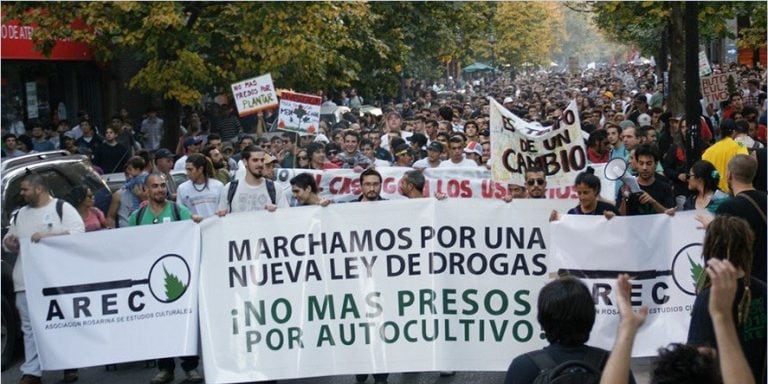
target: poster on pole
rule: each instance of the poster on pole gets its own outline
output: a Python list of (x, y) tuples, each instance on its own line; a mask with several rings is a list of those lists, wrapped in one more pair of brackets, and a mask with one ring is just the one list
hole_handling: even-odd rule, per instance
[(735, 89), (739, 83), (739, 76), (738, 72), (726, 72), (728, 73), (711, 74), (713, 75), (701, 77), (701, 90), (703, 97), (707, 103), (718, 103), (728, 99), (729, 95), (729, 81)]
[(548, 188), (570, 186), (578, 173), (587, 167), (587, 153), (582, 134), (578, 111), (575, 101), (571, 101), (559, 120), (550, 126), (543, 126), (537, 122), (528, 122), (519, 117), (491, 98), (490, 128), (491, 140), (491, 174), (493, 181), (523, 185), (527, 168), (536, 166), (542, 168), (546, 174)]
[(278, 100), (270, 73), (261, 76), (241, 81), (231, 85), (232, 92), (234, 97), (239, 116), (243, 117), (257, 112), (263, 110), (273, 108), (278, 106)]
[(320, 114), (322, 99), (320, 96), (284, 91), (281, 94), (277, 128), (281, 130), (313, 135), (317, 133), (320, 118)]

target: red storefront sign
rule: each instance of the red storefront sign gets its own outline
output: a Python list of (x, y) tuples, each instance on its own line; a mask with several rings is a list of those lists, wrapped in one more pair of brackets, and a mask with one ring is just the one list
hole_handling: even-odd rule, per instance
[[(16, 20), (8, 20), (1, 23), (0, 58), (4, 60), (10, 59), (23, 60), (92, 60), (93, 56), (92, 51), (89, 45), (85, 43), (62, 40), (57, 41), (49, 57), (44, 56), (43, 54), (35, 49), (32, 39), (32, 35), (37, 27), (34, 25), (22, 25)], [(83, 27), (83, 22), (73, 22), (73, 28)]]

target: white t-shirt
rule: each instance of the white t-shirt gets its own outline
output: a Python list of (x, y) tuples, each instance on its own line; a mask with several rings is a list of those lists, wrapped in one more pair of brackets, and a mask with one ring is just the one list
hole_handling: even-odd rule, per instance
[[(53, 198), (46, 206), (34, 208), (29, 206), (22, 207), (10, 227), (8, 232), (5, 237), (13, 235), (20, 239), (29, 238), (35, 233), (48, 234), (54, 234), (68, 231), (70, 233), (81, 233), (85, 232), (85, 228), (84, 223), (80, 215), (74, 207), (68, 203), (64, 203), (62, 207), (62, 215), (60, 219), (56, 211), (56, 198)], [(20, 253), (13, 270), (14, 292), (25, 291), (23, 275), (23, 267), (24, 255)]]
[[(389, 151), (390, 150), (389, 139), (389, 134), (384, 134), (381, 138), (381, 142), (380, 147), (385, 149)], [(408, 131), (401, 131), (400, 135), (402, 139), (406, 140), (406, 144), (408, 142), (407, 139), (413, 135), (413, 133)]]
[[(266, 185), (266, 179), (262, 178), (261, 184), (257, 186), (251, 186), (243, 179), (238, 182), (237, 189), (232, 199), (231, 210), (229, 209), (228, 194), (229, 187), (231, 183), (229, 183), (222, 188), (219, 199), (218, 210), (227, 210), (231, 212), (239, 212), (263, 210), (267, 204), (271, 204), (271, 200)], [(275, 205), (279, 208), (286, 208), (290, 206), (284, 189), (275, 184), (275, 191), (276, 201)]]
[(432, 168), (436, 168), (440, 166), (441, 166), (442, 162), (438, 163), (438, 165), (434, 167), (430, 165), (429, 160), (428, 158), (424, 158), (415, 162), (412, 166), (414, 168), (421, 169)]
[(459, 163), (455, 163), (450, 159), (442, 161), (438, 167), (445, 168), (477, 168), (478, 164), (473, 160), (465, 158)]
[(174, 164), (173, 170), (181, 170), (181, 171), (185, 170), (185, 167), (186, 161), (188, 157), (187, 155), (184, 155), (178, 159)]
[(212, 216), (215, 214), (218, 208), (221, 191), (224, 185), (219, 181), (215, 179), (208, 179), (208, 184), (195, 184), (189, 179), (177, 187), (177, 202), (182, 205), (188, 208), (192, 214), (200, 215), (204, 218)]

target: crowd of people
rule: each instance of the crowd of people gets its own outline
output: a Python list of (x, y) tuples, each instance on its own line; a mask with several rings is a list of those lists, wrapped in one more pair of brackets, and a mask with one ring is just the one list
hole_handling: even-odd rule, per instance
[[(382, 114), (360, 112), (364, 101), (354, 90), (340, 93), (335, 101), (322, 92), (325, 105), (337, 104), (351, 107), (341, 120), (322, 120), (316, 134), (308, 135), (273, 130), (277, 111), (263, 111), (241, 120), (230, 103), (210, 105), (205, 110), (185, 109), (177, 148), (163, 148), (164, 122), (153, 108), (136, 124), (122, 110), (101, 130), (84, 111), (78, 115), (78, 124), (72, 128), (63, 120), (49, 127), (30, 120), (25, 127), (3, 128), (3, 157), (11, 158), (35, 151), (59, 149), (88, 156), (101, 173), (125, 173), (126, 183), (112, 194), (110, 205), (96, 208), (91, 189), (73, 188), (60, 223), (45, 226), (40, 215), (52, 215), (55, 204), (42, 177), (32, 174), (23, 180), (21, 192), (29, 206), (22, 209), (2, 243), (6, 250), (17, 251), (20, 236), (38, 241), (45, 236), (190, 219), (199, 222), (209, 217), (237, 212), (284, 209), (292, 206), (332, 204), (331, 199), (321, 197), (314, 175), (299, 172), (290, 181), (290, 190), (276, 185), (275, 168), (322, 170), (345, 168), (359, 173), (360, 203), (382, 200), (382, 177), (378, 169), (391, 166), (412, 168), (399, 181), (399, 193), (409, 198), (425, 197), (424, 168), (491, 168), (490, 96), (521, 118), (547, 126), (558, 120), (570, 101), (577, 103), (590, 164), (599, 164), (621, 157), (635, 176), (639, 189), (618, 182), (613, 202), (601, 199), (601, 182), (590, 167), (574, 180), (579, 202), (568, 214), (604, 215), (608, 218), (618, 215), (670, 214), (682, 210), (703, 210), (699, 219), (707, 229), (703, 259), (726, 259), (724, 263), (712, 262), (694, 307), (689, 345), (714, 347), (721, 343), (722, 324), (713, 317), (726, 317), (722, 285), (739, 275), (739, 298), (750, 296), (764, 307), (766, 268), (766, 110), (765, 71), (734, 67), (742, 78), (727, 100), (718, 105), (702, 103), (702, 114), (693, 117), (668, 109), (663, 87), (652, 68), (628, 65), (573, 74), (537, 72), (450, 83), (451, 88), (412, 81), (405, 83), (401, 103), (381, 103)], [(539, 299), (539, 319), (551, 344), (544, 354), (556, 362), (581, 359), (622, 377), (626, 376), (626, 344), (633, 333), (620, 328), (615, 351), (610, 356), (586, 345), (594, 314), (589, 293), (577, 279), (562, 277), (543, 290)], [(29, 322), (21, 272), (14, 274), (27, 354), (21, 383), (40, 383), (41, 370)], [(524, 185), (509, 184), (505, 200), (546, 197), (547, 179), (546, 168), (527, 167)], [(506, 383), (530, 383), (543, 371), (537, 359), (527, 355), (512, 361)], [(707, 359), (694, 349), (676, 345), (660, 353), (661, 359)], [(174, 359), (162, 359), (152, 384), (174, 381)], [(188, 382), (201, 382), (197, 357), (184, 357), (182, 364)], [(635, 332), (643, 318), (623, 307), (622, 325)], [(756, 383), (765, 380), (765, 325), (762, 321), (762, 373), (749, 359)], [(744, 348), (744, 317), (751, 306), (739, 303), (735, 326)], [(700, 130), (691, 141), (687, 122), (696, 119)], [(184, 170), (188, 180), (176, 186), (172, 173)], [(77, 371), (65, 371), (64, 381), (77, 380)], [(386, 383), (386, 374), (376, 374), (373, 380)], [(584, 308), (572, 308), (582, 295)], [(738, 361), (725, 367), (720, 359), (724, 374)], [(545, 302), (558, 299), (570, 305)], [(627, 281), (619, 278), (620, 291)], [(570, 311), (564, 315), (547, 311)], [(368, 375), (357, 375), (361, 383)]]

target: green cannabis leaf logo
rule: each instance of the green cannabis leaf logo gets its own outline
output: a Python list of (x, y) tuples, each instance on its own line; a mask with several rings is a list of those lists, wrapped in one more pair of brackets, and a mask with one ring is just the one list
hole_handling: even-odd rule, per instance
[(183, 294), (186, 288), (183, 283), (179, 280), (177, 276), (168, 272), (163, 264), (163, 268), (165, 275), (165, 283), (166, 297), (169, 302), (175, 301), (177, 299)]
[(698, 289), (699, 280), (702, 276), (703, 273), (705, 273), (703, 267), (699, 264), (695, 263), (691, 258), (690, 255), (686, 254), (687, 257), (691, 266), (691, 278), (693, 279), (694, 283), (694, 288)]

